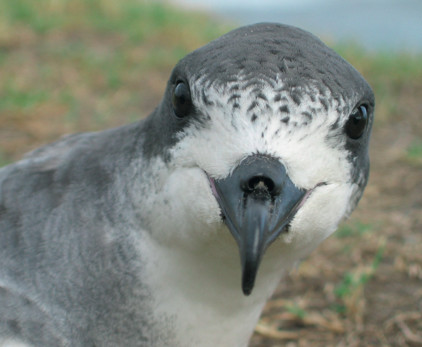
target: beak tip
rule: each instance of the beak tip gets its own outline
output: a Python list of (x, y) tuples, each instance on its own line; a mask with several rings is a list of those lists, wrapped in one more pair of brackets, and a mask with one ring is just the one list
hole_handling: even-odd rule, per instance
[(242, 287), (243, 294), (246, 296), (249, 296), (251, 293), (253, 289), (254, 285), (255, 284), (244, 284), (243, 282)]
[(228, 177), (216, 180), (209, 178), (212, 191), (218, 202), (226, 224), (238, 244), (242, 270), (241, 286), (244, 295), (249, 296), (253, 289), (261, 259), (266, 249), (282, 231), (289, 222), (303, 199), (305, 192), (295, 186), (288, 176), (286, 169), (279, 159), (258, 154), (252, 155), (241, 162)]
[(258, 270), (258, 266), (259, 262), (260, 261), (256, 262), (252, 268), (248, 267), (244, 267), (242, 275), (242, 288), (243, 294), (248, 297), (251, 293), (254, 287), (257, 272)]

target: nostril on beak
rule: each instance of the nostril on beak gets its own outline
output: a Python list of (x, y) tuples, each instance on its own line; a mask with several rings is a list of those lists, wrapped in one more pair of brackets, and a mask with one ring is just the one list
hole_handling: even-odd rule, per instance
[(257, 175), (259, 176), (254, 176), (252, 177), (244, 183), (243, 187), (242, 187), (245, 192), (261, 191), (265, 191), (267, 192), (271, 195), (276, 195), (279, 190), (274, 182), (271, 178), (261, 175)]
[(256, 154), (244, 159), (231, 175), (232, 179), (237, 178), (240, 185), (238, 186), (244, 194), (248, 195), (251, 194), (267, 198), (274, 198), (279, 195), (284, 191), (286, 183), (290, 181), (284, 166), (278, 159), (258, 154)]

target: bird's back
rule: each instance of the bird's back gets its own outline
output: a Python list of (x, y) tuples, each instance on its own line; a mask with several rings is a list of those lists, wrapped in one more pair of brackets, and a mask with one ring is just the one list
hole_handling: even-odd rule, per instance
[(130, 206), (124, 199), (128, 198), (127, 189), (119, 179), (125, 175), (123, 167), (129, 168), (132, 156), (136, 149), (137, 133), (141, 125), (136, 124), (104, 132), (73, 135), (31, 152), (22, 160), (0, 170), (0, 337), (29, 341), (31, 346), (114, 346), (118, 345), (145, 346), (151, 334), (148, 330), (146, 294), (136, 273), (141, 273), (141, 263), (136, 256), (130, 236), (131, 223)]
[(357, 71), (315, 37), (295, 28), (277, 24), (263, 23), (238, 29), (185, 57), (174, 67), (161, 103), (144, 122), (102, 132), (68, 137), (54, 144), (35, 151), (22, 161), (0, 170), (0, 347), (3, 339), (19, 339), (34, 346), (157, 346), (216, 346), (245, 347), (264, 305), (284, 273), (336, 230), (338, 223), (354, 209), (366, 185), (369, 169), (368, 147), (374, 112), (374, 97), (371, 89)]

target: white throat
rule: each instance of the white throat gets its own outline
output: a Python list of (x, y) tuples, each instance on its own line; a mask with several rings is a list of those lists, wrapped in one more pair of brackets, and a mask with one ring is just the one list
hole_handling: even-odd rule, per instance
[(292, 264), (282, 264), (283, 260), (275, 256), (280, 250), (267, 251), (258, 275), (257, 283), (251, 295), (247, 297), (242, 293), (240, 260), (237, 247), (228, 230), (221, 228), (227, 235), (221, 235), (219, 242), (214, 242), (192, 252), (176, 247), (171, 248), (166, 245), (161, 245), (151, 238), (143, 239), (141, 245), (141, 252), (148, 257), (148, 267), (143, 275), (149, 277), (146, 282), (150, 284), (151, 294), (154, 298), (153, 309), (156, 315), (156, 319), (168, 329), (169, 322), (175, 338), (171, 346), (187, 346), (210, 347), (221, 346), (246, 347), (265, 303), (274, 291), (285, 269), (290, 268)]
[[(281, 236), (266, 250), (251, 295), (246, 297), (242, 292), (240, 259), (238, 247), (230, 232), (221, 220), (220, 211), (204, 172), (196, 167), (170, 170), (158, 159), (151, 167), (151, 172), (145, 172), (144, 184), (148, 184), (152, 191), (147, 198), (139, 202), (139, 212), (147, 230), (133, 232), (139, 238), (138, 253), (142, 258), (142, 282), (148, 284), (152, 303), (152, 311), (159, 331), (170, 331), (171, 346), (196, 346), (200, 347), (229, 346), (246, 346), (266, 302), (277, 286), (284, 272), (292, 268), (294, 264), (305, 256), (333, 231), (345, 212), (339, 208), (348, 197), (339, 185), (333, 184), (321, 187), (311, 196), (292, 222), (289, 233)], [(327, 213), (327, 219), (316, 218), (323, 205), (326, 210), (331, 205), (334, 213)], [(327, 199), (334, 201), (337, 196), (346, 197), (337, 204), (327, 205)], [(320, 226), (315, 220), (321, 220)]]

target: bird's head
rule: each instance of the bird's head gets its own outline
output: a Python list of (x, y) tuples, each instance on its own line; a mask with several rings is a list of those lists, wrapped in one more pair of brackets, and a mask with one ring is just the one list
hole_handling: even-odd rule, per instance
[(225, 233), (232, 235), (239, 249), (242, 272), (242, 290), (247, 296), (252, 290), (259, 265), (267, 249), (275, 243), (288, 245), (300, 258), (335, 230), (339, 222), (353, 210), (362, 194), (367, 181), (369, 169), (368, 146), (374, 111), (374, 98), (371, 88), (354, 68), (315, 37), (297, 28), (274, 24), (259, 24), (235, 30), (188, 55), (177, 64), (172, 73), (162, 102), (147, 123), (150, 131), (145, 144), (151, 159), (159, 158), (164, 172), (156, 181), (162, 204), (159, 214), (151, 217), (152, 230), (163, 230), (164, 224), (172, 226), (165, 237), (176, 243), (178, 239), (207, 240)]

